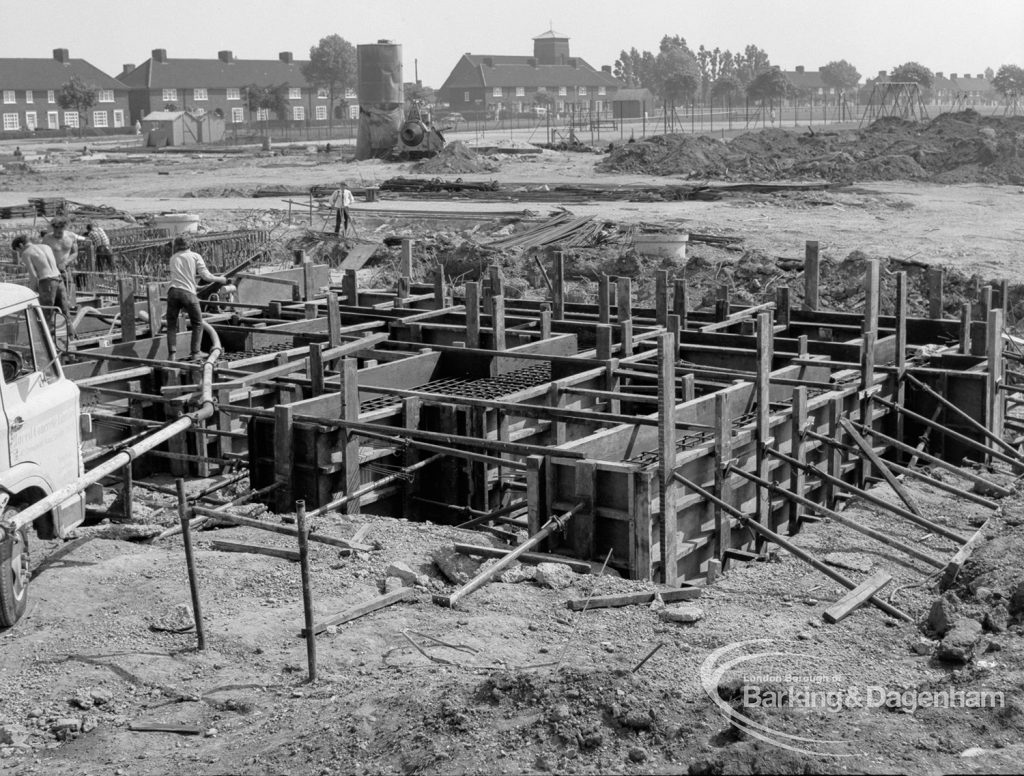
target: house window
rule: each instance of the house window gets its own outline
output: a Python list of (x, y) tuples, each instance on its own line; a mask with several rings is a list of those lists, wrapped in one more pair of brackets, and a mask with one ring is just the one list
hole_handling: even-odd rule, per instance
[(258, 108), (256, 112), (256, 121), (268, 121), (270, 117), (270, 110), (267, 108)]
[(525, 95), (525, 87), (516, 87), (515, 90), (515, 96), (518, 97), (524, 97)]
[(47, 104), (55, 104), (56, 101), (55, 96), (55, 90), (47, 90)]
[(104, 110), (102, 111), (94, 111), (92, 115), (92, 122), (94, 127), (99, 128), (104, 128), (108, 127), (108, 112)]
[(59, 115), (57, 111), (47, 111), (47, 127), (50, 129), (59, 129)]
[(117, 109), (113, 111), (113, 126), (116, 128), (120, 128), (125, 126), (124, 113), (123, 109)]
[(103, 103), (113, 103), (115, 100), (114, 91), (107, 89), (101, 89), (98, 93), (98, 102)]
[(587, 96), (588, 92), (586, 86), (579, 86), (577, 92), (578, 96)]
[(65, 126), (72, 128), (79, 128), (79, 114), (75, 111), (65, 111), (63, 115), (63, 121)]
[(239, 88), (226, 88), (226, 100), (232, 101), (241, 99), (240, 90)]
[(33, 90), (25, 90), (25, 102), (28, 104), (32, 104), (34, 101), (34, 97)]
[(25, 120), (26, 128), (33, 131), (37, 128), (37, 113), (34, 111), (29, 111), (25, 113)]
[(170, 89), (164, 88), (166, 89), (162, 89), (162, 101), (166, 103), (169, 102), (177, 102), (178, 99), (177, 90), (172, 88)]
[(556, 109), (558, 113), (565, 113), (565, 105), (566, 105), (565, 101), (559, 100), (556, 104)]
[(604, 104), (602, 100), (596, 100), (594, 103), (594, 108), (595, 112), (600, 113), (602, 112)]
[(329, 99), (329, 90), (325, 87), (317, 87), (317, 99)]
[(240, 107), (233, 107), (231, 110), (231, 123), (244, 123), (244, 109)]
[(598, 87), (598, 95), (601, 96), (605, 96), (606, 94), (606, 87), (602, 86)]
[(292, 119), (296, 121), (304, 121), (306, 117), (305, 114), (305, 106), (292, 106)]
[(567, 96), (567, 87), (563, 86), (562, 86), (558, 88), (558, 96)]
[(346, 100), (351, 100), (356, 99), (356, 93), (354, 89), (350, 88), (346, 88), (344, 96)]
[(349, 120), (355, 120), (359, 118), (360, 105), (349, 105), (348, 110)]
[(208, 90), (205, 88), (195, 88), (193, 91), (193, 97), (194, 101), (208, 101)]
[(20, 130), (19, 114), (17, 113), (3, 113), (3, 131)]
[(315, 116), (316, 120), (326, 120), (328, 116), (327, 106), (323, 105), (316, 105), (315, 108)]
[(463, 102), (468, 103), (471, 101), (471, 96), (469, 91), (464, 91)]
[(492, 96), (501, 98), (503, 96), (503, 92), (501, 87), (493, 87), (492, 92)]
[(3, 90), (3, 104), (14, 104), (16, 101), (15, 90)]
[(297, 100), (301, 99), (301, 88), (290, 87), (288, 90), (288, 99), (293, 100)]

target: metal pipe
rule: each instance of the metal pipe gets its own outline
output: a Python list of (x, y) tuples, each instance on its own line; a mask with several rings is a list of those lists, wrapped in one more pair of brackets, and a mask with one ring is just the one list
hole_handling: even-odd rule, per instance
[(196, 423), (211, 418), (216, 406), (212, 396), (212, 388), (214, 364), (220, 356), (222, 350), (219, 338), (213, 327), (204, 320), (203, 327), (212, 340), (213, 346), (202, 367), (202, 384), (199, 409), (167, 424), (152, 434), (122, 450), (106, 461), (0, 524), (0, 542), (49, 512), (54, 508), (124, 466), (130, 464), (133, 460), (186, 430)]

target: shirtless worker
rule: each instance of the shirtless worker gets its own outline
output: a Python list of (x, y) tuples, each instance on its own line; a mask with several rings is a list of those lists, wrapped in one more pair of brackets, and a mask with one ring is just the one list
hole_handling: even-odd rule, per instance
[(76, 289), (70, 268), (77, 262), (78, 252), (78, 235), (67, 230), (67, 220), (63, 217), (56, 217), (50, 223), (51, 231), (42, 237), (42, 244), (49, 246), (57, 263), (57, 267), (64, 281), (66, 298), (69, 306), (74, 306), (76, 297)]
[(207, 282), (228, 283), (227, 277), (210, 273), (202, 257), (191, 249), (193, 241), (186, 235), (179, 235), (173, 241), (172, 248), (174, 252), (170, 260), (170, 286), (167, 293), (167, 307), (166, 316), (168, 360), (175, 360), (179, 314), (183, 311), (188, 315), (191, 327), (190, 359), (197, 360), (202, 357), (201, 346), (203, 333), (202, 326), (202, 314), (197, 292), (196, 276)]
[[(41, 305), (45, 308), (59, 307), (70, 325), (71, 320), (63, 283), (53, 252), (48, 245), (30, 243), (26, 235), (18, 235), (12, 241), (11, 246), (15, 256), (21, 260), (28, 270), (32, 286), (39, 295)], [(54, 331), (54, 318), (52, 310), (46, 310), (48, 326)]]

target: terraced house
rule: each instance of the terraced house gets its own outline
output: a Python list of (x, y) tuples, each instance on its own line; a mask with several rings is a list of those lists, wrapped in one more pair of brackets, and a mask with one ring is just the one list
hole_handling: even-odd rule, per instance
[[(103, 72), (85, 60), (70, 58), (68, 48), (54, 48), (52, 58), (0, 58), (0, 111), (2, 115), (2, 136), (16, 136), (38, 132), (59, 131), (66, 128), (79, 128), (81, 124), (100, 131), (113, 131), (127, 126), (129, 105), (128, 90), (124, 84)], [(95, 90), (96, 102), (83, 116), (75, 110), (62, 108), (58, 101), (61, 88), (76, 75), (83, 83)]]
[(551, 110), (558, 114), (585, 112), (600, 114), (610, 110), (610, 104), (619, 86), (609, 66), (598, 70), (581, 58), (570, 55), (569, 36), (549, 30), (534, 38), (534, 56), (464, 54), (456, 65), (439, 91), (440, 99), (471, 120), (528, 114)]
[[(281, 52), (276, 60), (236, 59), (230, 50), (219, 51), (216, 59), (173, 59), (168, 57), (166, 49), (153, 49), (150, 58), (139, 66), (125, 65), (119, 78), (130, 88), (131, 120), (135, 121), (154, 111), (185, 110), (201, 115), (210, 112), (223, 119), (229, 125), (263, 121), (271, 119), (307, 123), (328, 123), (329, 102), (328, 89), (315, 87), (307, 82), (301, 71), (303, 62), (294, 59), (291, 52)], [(247, 97), (247, 88), (253, 85), (263, 87), (282, 87), (287, 104), (285, 115), (272, 115), (266, 110), (250, 112)]]

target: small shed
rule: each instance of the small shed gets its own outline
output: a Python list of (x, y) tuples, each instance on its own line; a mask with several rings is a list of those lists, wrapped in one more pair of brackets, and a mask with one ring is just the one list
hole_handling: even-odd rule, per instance
[(142, 129), (148, 147), (185, 146), (216, 142), (223, 139), (225, 130), (225, 121), (209, 113), (198, 115), (184, 111), (155, 111), (142, 118)]
[(623, 119), (642, 118), (645, 113), (649, 114), (653, 112), (655, 108), (656, 96), (647, 88), (630, 88), (628, 89), (619, 89), (611, 98), (612, 114), (615, 119)]

